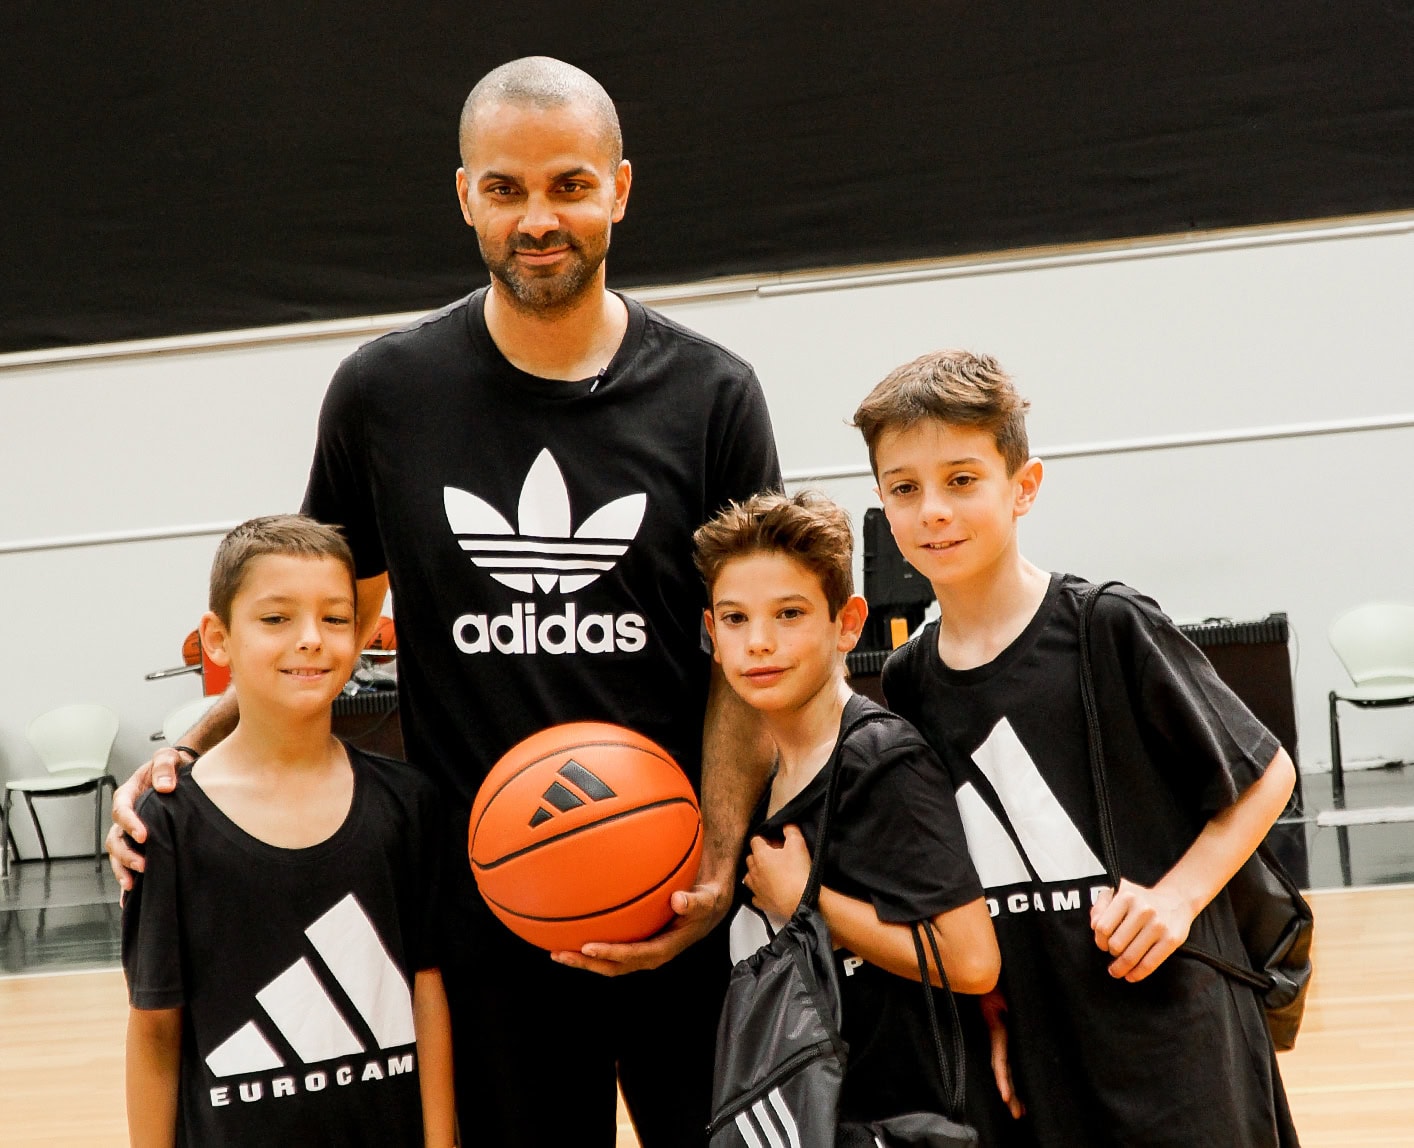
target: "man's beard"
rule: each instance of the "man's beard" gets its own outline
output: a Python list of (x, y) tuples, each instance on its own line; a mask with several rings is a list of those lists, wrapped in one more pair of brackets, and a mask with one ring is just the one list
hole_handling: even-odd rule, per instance
[[(604, 231), (581, 242), (562, 232), (554, 232), (535, 240), (525, 236), (515, 237), (498, 251), (490, 250), (478, 231), (477, 238), (482, 257), (491, 275), (507, 292), (509, 299), (519, 310), (536, 314), (551, 313), (567, 309), (588, 292), (606, 256), (609, 244), (609, 229), (606, 225)], [(551, 272), (524, 267), (516, 258), (517, 251), (541, 251), (562, 246), (568, 249), (561, 266)]]

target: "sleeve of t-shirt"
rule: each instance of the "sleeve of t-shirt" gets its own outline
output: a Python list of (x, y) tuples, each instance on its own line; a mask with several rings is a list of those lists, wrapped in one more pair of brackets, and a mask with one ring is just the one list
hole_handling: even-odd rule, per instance
[(712, 470), (708, 477), (706, 515), (710, 517), (731, 501), (741, 501), (763, 490), (779, 490), (783, 486), (776, 444), (764, 393), (754, 373), (747, 369), (745, 376), (715, 419)]
[(362, 360), (358, 351), (339, 365), (328, 388), (320, 411), (315, 449), (301, 511), (323, 523), (341, 527), (353, 553), (358, 578), (369, 578), (386, 572), (387, 565), (376, 520), (367, 455), (360, 375)]
[(135, 875), (134, 886), (125, 899), (122, 917), (121, 958), (128, 985), (130, 1004), (136, 1009), (151, 1010), (181, 1007), (185, 1002), (179, 927), (178, 876), (171, 816), (151, 790), (136, 808), (147, 829), (147, 839), (139, 848), (145, 858), (145, 870)]
[(1175, 782), (1190, 793), (1200, 811), (1208, 815), (1228, 806), (1263, 773), (1281, 744), (1221, 679), (1201, 651), (1156, 606), (1145, 610), (1133, 604), (1118, 608), (1128, 612), (1126, 636), (1138, 683), (1137, 713), (1141, 732), (1154, 749), (1156, 758), (1169, 766)]
[(982, 896), (982, 888), (971, 860), (951, 781), (934, 753), (919, 738), (886, 750), (841, 797), (836, 824), (838, 846), (832, 849), (840, 872), (866, 891), (881, 921), (912, 922), (957, 908)]

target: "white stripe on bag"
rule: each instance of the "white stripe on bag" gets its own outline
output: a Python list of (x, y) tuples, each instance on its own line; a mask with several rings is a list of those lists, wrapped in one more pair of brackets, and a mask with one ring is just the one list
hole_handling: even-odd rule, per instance
[(735, 1120), (738, 1129), (749, 1148), (764, 1148), (753, 1127), (748, 1113), (744, 1111), (739, 1113)]
[(779, 1089), (773, 1089), (767, 1097), (789, 1139), (790, 1148), (801, 1148), (797, 1125), (785, 1104)]
[(758, 1100), (752, 1107), (752, 1112), (772, 1148), (788, 1148), (769, 1117), (764, 1101)]

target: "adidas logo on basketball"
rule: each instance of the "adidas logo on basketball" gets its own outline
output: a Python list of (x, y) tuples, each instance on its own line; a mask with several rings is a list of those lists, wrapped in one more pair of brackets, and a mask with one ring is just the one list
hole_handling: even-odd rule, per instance
[[(615, 792), (604, 781), (572, 758), (557, 770), (560, 777), (576, 788), (570, 789), (559, 781), (552, 782), (541, 798), (556, 811), (563, 813), (586, 805), (586, 799), (590, 802), (596, 802), (615, 797)], [(537, 807), (528, 824), (533, 829), (553, 819), (555, 813), (543, 807)]]
[[(613, 568), (636, 536), (647, 508), (647, 495), (641, 492), (617, 498), (590, 514), (576, 529), (572, 529), (569, 495), (562, 473), (549, 449), (541, 450), (522, 483), (515, 527), (484, 499), (453, 486), (443, 487), (444, 509), (449, 526), (475, 566), (488, 572), (494, 580), (517, 591), (570, 594), (587, 587)], [(639, 613), (578, 615), (575, 602), (566, 602), (561, 612), (538, 614), (536, 602), (514, 603), (508, 613), (496, 615), (469, 613), (459, 616), (452, 625), (452, 638), (461, 653), (552, 654), (639, 652), (646, 644), (646, 622)]]

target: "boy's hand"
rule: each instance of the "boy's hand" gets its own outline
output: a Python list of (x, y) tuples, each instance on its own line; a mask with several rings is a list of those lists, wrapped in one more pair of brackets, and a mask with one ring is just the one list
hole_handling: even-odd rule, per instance
[(1097, 946), (1115, 957), (1108, 970), (1112, 977), (1134, 983), (1145, 979), (1186, 940), (1195, 914), (1185, 901), (1166, 892), (1159, 886), (1148, 888), (1122, 878), (1117, 891), (1106, 890), (1098, 896), (1091, 910), (1091, 922)]
[(743, 882), (752, 893), (756, 906), (783, 919), (791, 918), (800, 903), (811, 870), (811, 857), (801, 831), (794, 825), (787, 825), (784, 830), (784, 841), (775, 846), (759, 836), (751, 838), (746, 859), (747, 874)]
[(1008, 1054), (1008, 1031), (1006, 1025), (1007, 1008), (1005, 999), (1000, 990), (995, 989), (977, 998), (989, 1031), (991, 1050), (991, 1063), (995, 1082), (1002, 1100), (1014, 1119), (1019, 1119), (1026, 1111), (1015, 1089)]

